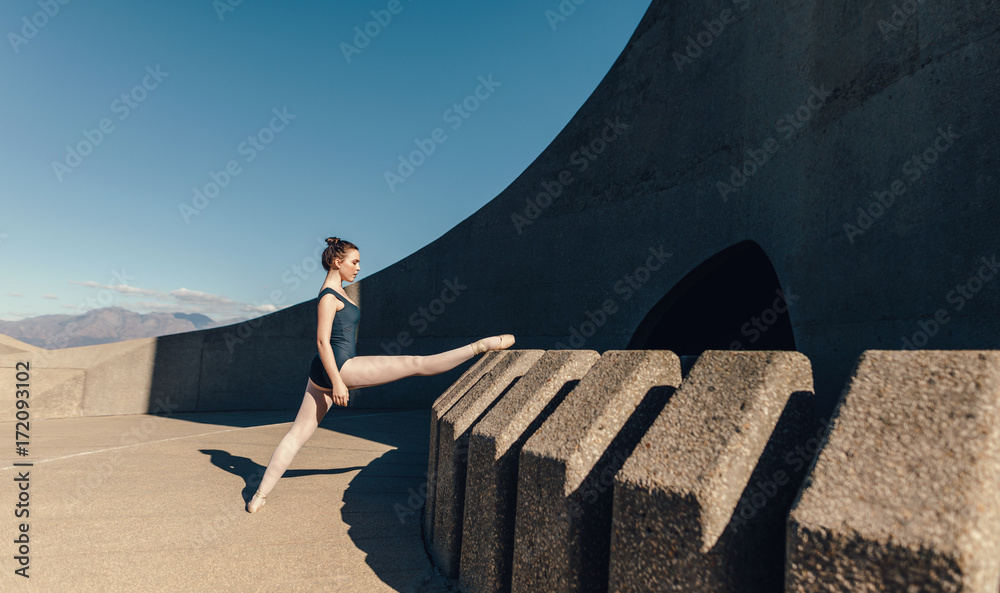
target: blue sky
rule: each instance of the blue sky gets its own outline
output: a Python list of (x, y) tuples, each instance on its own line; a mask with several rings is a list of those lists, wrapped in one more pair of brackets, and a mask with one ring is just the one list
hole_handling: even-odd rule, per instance
[[(542, 152), (594, 90), (624, 47), (649, 4), (649, 0), (519, 1), (496, 3), (415, 0), (268, 2), (193, 0), (152, 1), (6, 0), (0, 7), (0, 72), (5, 90), (0, 97), (0, 169), (4, 192), (0, 231), (0, 320), (16, 320), (43, 314), (79, 314), (96, 307), (117, 305), (139, 312), (200, 312), (216, 319), (259, 315), (313, 298), (326, 274), (317, 264), (321, 239), (337, 235), (361, 247), (361, 280), (431, 242), (496, 196)], [(401, 155), (416, 166), (399, 174)], [(422, 143), (426, 157), (409, 157)]]

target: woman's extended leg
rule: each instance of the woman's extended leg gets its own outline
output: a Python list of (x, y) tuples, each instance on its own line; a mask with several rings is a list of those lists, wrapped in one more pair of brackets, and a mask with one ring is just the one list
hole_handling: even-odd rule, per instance
[[(476, 355), (472, 343), (464, 346), (433, 355), (392, 355), (358, 356), (349, 359), (340, 370), (341, 377), (349, 390), (379, 385), (407, 377), (436, 375), (452, 369)], [(502, 340), (500, 335), (480, 340), (482, 347), (488, 349), (506, 348), (513, 344), (513, 336), (505, 335)]]
[[(277, 446), (270, 459), (257, 491), (263, 496), (267, 496), (277, 481), (281, 477), (300, 448), (314, 433), (323, 417), (332, 404), (331, 391), (324, 391), (309, 380), (298, 413), (289, 430)], [(255, 513), (263, 504), (262, 498), (255, 496), (248, 505), (247, 510)]]

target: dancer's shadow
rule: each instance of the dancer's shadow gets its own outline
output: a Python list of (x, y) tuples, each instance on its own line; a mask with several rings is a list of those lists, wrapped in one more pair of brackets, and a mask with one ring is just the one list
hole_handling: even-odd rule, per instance
[[(288, 469), (281, 478), (326, 474), (331, 475), (357, 471), (343, 492), (343, 504), (340, 509), (342, 523), (347, 526), (347, 535), (364, 555), (364, 561), (376, 576), (393, 590), (409, 593), (453, 590), (433, 568), (422, 538), (422, 515), (427, 490), (430, 410), (426, 409), (386, 409), (361, 413), (327, 414), (317, 428), (385, 445), (387, 449), (362, 466), (315, 469)], [(214, 466), (242, 479), (245, 484), (242, 493), (244, 502), (249, 502), (260, 483), (266, 467), (246, 457), (234, 455), (224, 450), (203, 448), (198, 450), (206, 455)], [(277, 423), (275, 418), (260, 419), (262, 412), (246, 413), (246, 418), (227, 418), (227, 422), (240, 422), (248, 427)], [(211, 421), (201, 415), (191, 414), (204, 422)]]
[[(245, 484), (241, 493), (245, 503), (249, 502), (260, 483), (266, 468), (248, 458), (234, 455), (226, 451), (214, 449), (200, 449), (199, 451), (210, 456), (210, 460), (213, 465), (243, 479)], [(288, 478), (315, 475), (338, 474), (364, 469), (364, 466), (325, 469), (292, 469), (286, 470), (282, 477)]]

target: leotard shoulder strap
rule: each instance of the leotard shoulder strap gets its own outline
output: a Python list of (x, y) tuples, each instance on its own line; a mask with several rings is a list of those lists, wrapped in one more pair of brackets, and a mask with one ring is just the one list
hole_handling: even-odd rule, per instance
[(350, 305), (353, 307), (358, 308), (354, 304), (330, 287), (327, 287), (320, 291), (318, 298), (322, 298), (322, 296), (328, 292), (333, 294), (346, 305)]

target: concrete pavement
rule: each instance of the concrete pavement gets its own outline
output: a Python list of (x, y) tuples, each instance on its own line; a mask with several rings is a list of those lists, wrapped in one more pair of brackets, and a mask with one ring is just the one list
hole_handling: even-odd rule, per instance
[[(29, 457), (15, 458), (15, 422), (0, 423), (0, 591), (131, 591), (364, 591), (444, 592), (455, 589), (430, 563), (421, 535), (422, 497), (427, 471), (429, 410), (334, 410), (301, 450), (258, 514), (248, 514), (244, 509), (276, 444), (289, 428), (295, 411), (191, 413), (165, 416), (133, 415), (37, 420), (30, 424)], [(17, 575), (21, 523), (28, 523), (28, 579)], [(22, 485), (27, 485), (27, 501), (19, 499)], [(13, 467), (14, 462), (33, 462), (32, 467)], [(16, 518), (15, 512), (29, 511), (28, 517)]]

